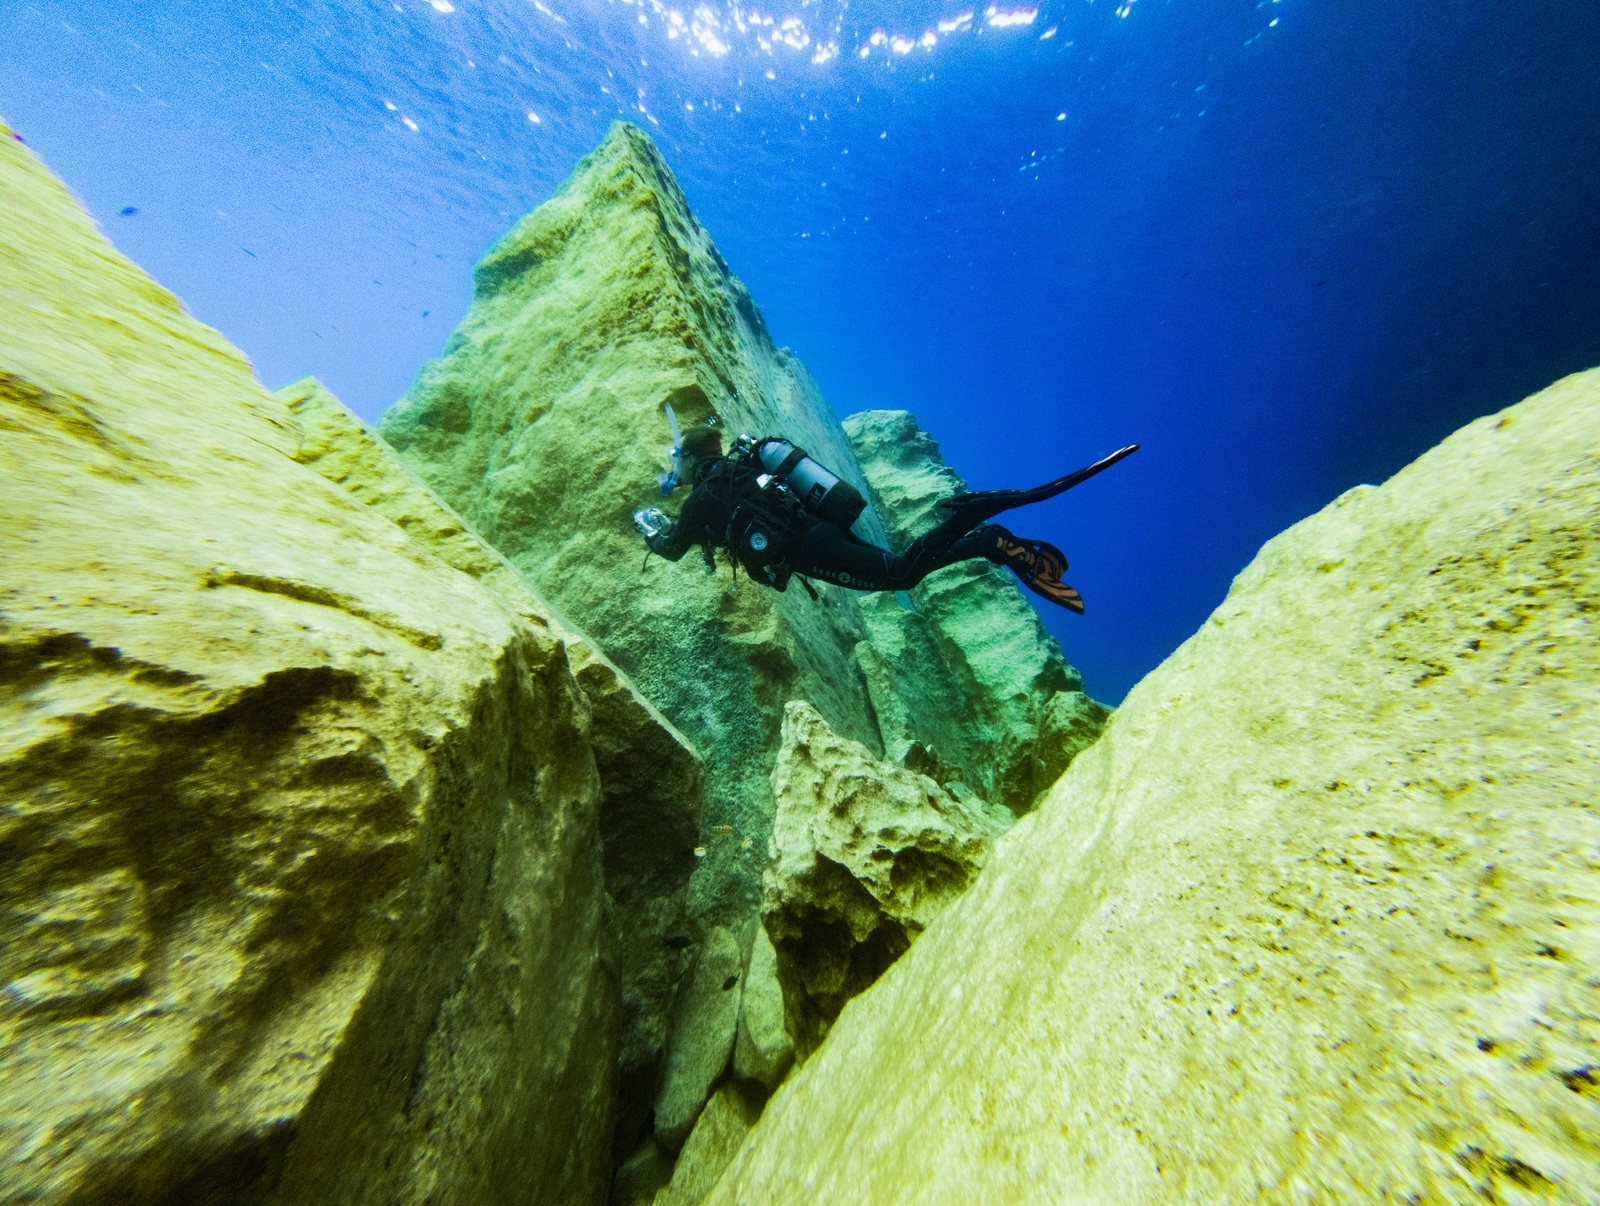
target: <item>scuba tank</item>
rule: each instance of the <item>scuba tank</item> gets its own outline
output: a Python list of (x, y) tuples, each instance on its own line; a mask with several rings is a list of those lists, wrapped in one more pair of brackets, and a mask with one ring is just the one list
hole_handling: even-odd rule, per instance
[(735, 452), (753, 456), (765, 472), (764, 476), (780, 483), (795, 495), (808, 511), (825, 521), (848, 530), (865, 509), (866, 501), (859, 491), (808, 456), (804, 450), (781, 438), (768, 438), (760, 441), (742, 434), (735, 446)]

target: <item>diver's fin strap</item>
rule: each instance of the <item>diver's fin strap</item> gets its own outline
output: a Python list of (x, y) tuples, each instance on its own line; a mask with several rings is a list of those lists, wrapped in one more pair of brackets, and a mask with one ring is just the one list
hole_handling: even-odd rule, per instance
[(960, 492), (938, 503), (938, 508), (953, 514), (972, 512), (976, 523), (1010, 509), (1047, 500), (1083, 483), (1129, 456), (1141, 446), (1134, 444), (1125, 447), (1080, 470), (1031, 489)]
[(796, 575), (809, 596), (814, 601), (819, 601), (820, 595), (805, 576)]
[(1027, 588), (1040, 596), (1080, 614), (1085, 610), (1079, 591), (1060, 580), (1068, 567), (1067, 557), (1055, 546), (1045, 541), (1019, 538), (998, 524), (988, 524), (973, 533), (980, 550), (989, 561), (1010, 568)]

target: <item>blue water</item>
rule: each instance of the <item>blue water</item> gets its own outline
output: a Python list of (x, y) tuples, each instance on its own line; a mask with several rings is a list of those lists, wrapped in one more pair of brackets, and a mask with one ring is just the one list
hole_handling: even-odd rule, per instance
[(1355, 483), (1381, 480), (1459, 425), (1600, 359), (1600, 13), (1593, 0), (1336, 5), (1325, 0), (1051, 0), (1035, 10), (931, 3), (681, 7), (616, 0), (458, 0), (256, 4), (0, 0), (0, 112), (76, 191), (119, 246), (245, 350), (269, 387), (313, 372), (369, 420), (398, 396), (467, 307), (471, 263), (519, 214), (543, 200), (618, 115), (637, 121), (657, 139), (702, 220), (763, 307), (776, 337), (804, 357), (838, 414), (872, 406), (913, 409), (975, 487), (1033, 484), (1136, 440), (1145, 450), (1079, 491), (1017, 517), (1014, 528), (1065, 546), (1090, 612), (1045, 616), (1096, 695), (1113, 702), (1199, 625), (1261, 542)]

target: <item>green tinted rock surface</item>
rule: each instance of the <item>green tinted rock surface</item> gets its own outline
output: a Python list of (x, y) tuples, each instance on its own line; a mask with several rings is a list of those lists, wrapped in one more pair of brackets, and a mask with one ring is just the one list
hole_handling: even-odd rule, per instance
[(1201, 630), (1140, 684), (1037, 809), (1000, 840), (976, 882), (872, 988), (851, 1002), (819, 1051), (782, 1086), (709, 1201), (839, 1203), (1593, 1202), (1600, 1179), (1600, 980), (1600, 875), (1594, 806), (1600, 782), (1600, 370), (1568, 378), (1514, 408), (1471, 424), (1378, 488), (1360, 486), (1267, 544)]
[[(539, 601), (508, 575), (494, 586), (301, 459), (352, 460), (289, 410), (256, 383), (243, 357), (107, 244), (63, 189), (0, 125), (0, 758), (0, 1200), (42, 1203), (566, 1203), (602, 1200), (608, 1178), (618, 992), (604, 954), (600, 805), (586, 702)], [(439, 538), (487, 564), (497, 560), (459, 532)]]
[[(899, 608), (889, 596), (875, 596), (862, 603), (871, 643), (858, 654), (881, 724), (890, 716), (882, 737), (889, 757), (935, 774), (954, 774), (984, 798), (1025, 813), (1079, 752), (1096, 738), (1109, 711), (1083, 694), (1081, 678), (1045, 629), (1010, 572), (978, 559), (941, 571), (911, 591), (915, 613)], [(937, 445), (907, 412), (876, 410), (850, 415), (843, 424), (871, 489), (871, 496), (892, 544), (902, 546), (940, 520), (935, 503), (966, 487), (964, 481), (944, 462)], [(1025, 527), (1024, 511), (1001, 519)], [(1069, 713), (1077, 720), (1069, 726), (1058, 722)]]
[(874, 758), (862, 745), (836, 736), (813, 708), (797, 700), (786, 708), (782, 746), (772, 778), (777, 807), (762, 919), (775, 949), (788, 1027), (803, 1056), (816, 1047), (847, 1001), (868, 987), (968, 886), (1014, 818), (1003, 806), (985, 804), (969, 792), (954, 795), (926, 776)]
[(743, 988), (739, 1026), (732, 1069), (738, 1076), (758, 1082), (770, 1088), (779, 1083), (793, 1062), (795, 1046), (786, 1028), (783, 993), (778, 976), (776, 952), (763, 926), (757, 926), (753, 936)]
[(763, 1102), (760, 1094), (736, 1082), (729, 1082), (718, 1088), (701, 1114), (676, 1163), (670, 1183), (654, 1197), (654, 1206), (697, 1206), (712, 1190), (760, 1115)]
[[(553, 198), (518, 223), (478, 265), (473, 305), (444, 352), (382, 420), (381, 430), (406, 461), (608, 655), (705, 756), (708, 772), (701, 840), (707, 852), (691, 885), (688, 908), (695, 930), (714, 923), (739, 927), (756, 910), (773, 806), (768, 783), (785, 702), (804, 698), (843, 736), (961, 778), (976, 792), (1024, 810), (1041, 787), (1031, 746), (1039, 710), (1053, 694), (1077, 690), (1078, 679), (1005, 577), (983, 565), (945, 571), (917, 597), (927, 616), (904, 612), (892, 597), (861, 596), (824, 586), (816, 603), (796, 586), (783, 595), (745, 583), (732, 593), (728, 567), (709, 577), (694, 552), (678, 565), (648, 561), (628, 519), (633, 509), (662, 502), (654, 483), (670, 439), (663, 406), (671, 402), (685, 426), (719, 413), (730, 433), (785, 434), (864, 491), (868, 488), (849, 441), (798, 361), (774, 344), (759, 311), (694, 218), (658, 151), (638, 129), (620, 122)], [(922, 516), (904, 498), (929, 488), (926, 436), (913, 463), (895, 462), (880, 440), (871, 451), (890, 472), (897, 541), (903, 543)], [(866, 539), (886, 539), (870, 508), (856, 526)]]
[(674, 1011), (668, 1058), (655, 1108), (655, 1134), (670, 1149), (678, 1148), (690, 1132), (716, 1081), (726, 1069), (735, 1042), (742, 993), (743, 959), (737, 938), (726, 927), (714, 926), (708, 931), (690, 971), (680, 987)]
[[(745, 581), (731, 594), (729, 569), (708, 576), (695, 553), (676, 566), (655, 558), (641, 570), (644, 549), (628, 518), (634, 509), (662, 502), (654, 481), (671, 438), (662, 406), (670, 401), (685, 426), (719, 412), (731, 432), (787, 433), (831, 467), (864, 488), (844, 434), (799, 362), (773, 344), (760, 313), (698, 224), (653, 144), (634, 127), (619, 123), (554, 198), (520, 221), (478, 265), (473, 304), (441, 359), (428, 365), (407, 395), (384, 416), (380, 430), (409, 464), (597, 644), (694, 743), (708, 761), (707, 856), (691, 890), (691, 912), (700, 924), (739, 924), (756, 909), (771, 803), (767, 784), (783, 704), (795, 696), (810, 699), (839, 731), (877, 746), (877, 727), (850, 653), (865, 632), (854, 598), (829, 588), (817, 604), (796, 586), (783, 596)], [(736, 840), (709, 840), (715, 825), (732, 827)], [(870, 515), (860, 525), (868, 537), (879, 534)]]

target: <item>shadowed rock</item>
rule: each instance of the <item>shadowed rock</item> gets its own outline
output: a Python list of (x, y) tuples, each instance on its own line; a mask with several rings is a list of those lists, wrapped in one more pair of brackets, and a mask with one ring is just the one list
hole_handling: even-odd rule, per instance
[(728, 929), (718, 926), (708, 932), (691, 971), (682, 984), (675, 1008), (662, 1085), (655, 1105), (655, 1134), (670, 1149), (678, 1148), (690, 1132), (715, 1083), (726, 1068), (734, 1044), (740, 1008), (743, 963), (738, 941)]
[(786, 709), (783, 746), (772, 778), (778, 806), (762, 917), (776, 951), (789, 1031), (803, 1056), (815, 1048), (848, 999), (867, 988), (968, 885), (987, 857), (993, 841), (1011, 825), (1011, 813), (970, 795), (953, 795), (927, 777), (873, 758), (861, 745), (835, 736), (815, 710), (797, 701)]

